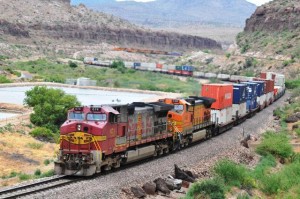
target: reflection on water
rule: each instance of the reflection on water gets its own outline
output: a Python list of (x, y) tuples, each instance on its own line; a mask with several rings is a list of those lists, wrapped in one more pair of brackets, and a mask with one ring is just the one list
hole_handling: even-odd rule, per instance
[[(88, 89), (71, 88), (59, 87), (51, 87), (56, 88), (64, 90), (68, 94), (75, 95), (80, 102), (84, 105), (89, 105), (114, 104), (125, 104), (137, 101), (141, 101), (156, 96), (152, 94), (141, 94), (137, 93), (119, 92), (107, 91)], [(0, 88), (0, 103), (5, 103), (22, 104), (25, 97), (25, 92), (33, 88), (31, 85), (26, 87), (14, 87)]]

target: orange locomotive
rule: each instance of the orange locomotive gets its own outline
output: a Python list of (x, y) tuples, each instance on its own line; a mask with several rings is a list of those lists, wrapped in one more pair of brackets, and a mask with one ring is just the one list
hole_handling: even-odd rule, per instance
[(60, 150), (58, 158), (55, 162), (55, 174), (89, 176), (99, 172), (103, 169), (108, 171), (112, 168), (117, 168), (124, 164), (140, 160), (145, 158), (154, 157), (185, 146), (193, 142), (210, 137), (212, 124), (210, 121), (210, 107), (215, 99), (191, 97), (192, 98), (178, 100), (170, 99), (160, 100), (160, 102), (150, 103), (133, 103), (129, 105), (112, 105), (102, 106), (76, 107), (69, 111), (68, 115), (68, 119), (62, 126), (60, 130), (61, 133)]

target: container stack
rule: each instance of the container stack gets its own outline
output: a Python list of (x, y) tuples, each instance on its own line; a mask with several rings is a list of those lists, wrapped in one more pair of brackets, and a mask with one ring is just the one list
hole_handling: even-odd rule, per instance
[(249, 82), (243, 82), (241, 83), (247, 85), (246, 94), (247, 111), (251, 111), (256, 109), (257, 107), (257, 85), (258, 85), (257, 83)]
[(216, 99), (216, 100), (217, 101), (212, 104), (211, 118), (213, 122), (215, 122), (220, 125), (224, 125), (227, 124), (232, 121), (232, 112), (233, 92), (233, 85), (229, 84), (203, 84), (202, 87), (201, 95), (204, 97), (208, 97)]
[(260, 109), (261, 110), (265, 108), (263, 107), (265, 107), (267, 103), (265, 91), (266, 87), (266, 82), (262, 81), (254, 81), (252, 82), (257, 84), (257, 102)]
[(273, 104), (274, 98), (274, 80), (265, 79), (259, 78), (254, 78), (255, 81), (264, 81), (266, 85), (265, 87), (266, 101), (267, 102), (266, 106), (269, 106), (272, 102)]
[(233, 98), (232, 113), (232, 117), (235, 118), (239, 118), (245, 116), (247, 112), (246, 94), (247, 85), (243, 84), (234, 84), (233, 87)]

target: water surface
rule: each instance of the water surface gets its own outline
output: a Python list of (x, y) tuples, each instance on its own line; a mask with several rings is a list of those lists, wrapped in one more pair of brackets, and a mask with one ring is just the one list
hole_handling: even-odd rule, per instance
[[(147, 94), (127, 92), (122, 92), (108, 91), (89, 89), (72, 88), (62, 87), (50, 87), (52, 88), (56, 88), (64, 90), (68, 94), (75, 95), (80, 102), (84, 105), (90, 105), (113, 104), (125, 104), (140, 101), (154, 97), (157, 95), (151, 94)], [(28, 86), (24, 87), (12, 87), (0, 88), (0, 103), (4, 103), (23, 104), (25, 96), (25, 92), (33, 88), (33, 86)]]

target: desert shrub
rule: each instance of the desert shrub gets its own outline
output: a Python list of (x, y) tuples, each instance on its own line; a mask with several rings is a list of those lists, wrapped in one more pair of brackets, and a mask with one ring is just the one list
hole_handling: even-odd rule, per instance
[(213, 179), (209, 180), (206, 180), (202, 182), (193, 184), (192, 186), (187, 193), (185, 199), (198, 199), (202, 198), (219, 199), (225, 199), (225, 191), (223, 182), (219, 179)]
[(22, 181), (31, 179), (31, 176), (28, 174), (21, 173), (19, 176), (19, 179)]
[(226, 58), (230, 59), (229, 58), (231, 57), (231, 53), (227, 53), (225, 54)]
[(287, 191), (294, 186), (298, 185), (300, 182), (300, 163), (296, 162), (288, 165), (283, 168), (282, 170), (277, 173), (273, 173), (269, 175), (265, 175), (261, 180), (261, 184), (260, 189), (265, 193), (269, 195), (276, 194), (280, 192), (281, 191), (285, 192)]
[(46, 165), (46, 166), (50, 164), (50, 160), (49, 159), (45, 159), (47, 160), (44, 160), (44, 165)]
[(68, 63), (69, 67), (73, 68), (77, 68), (78, 67), (77, 63), (70, 61)]
[(32, 149), (41, 149), (43, 146), (43, 144), (41, 143), (29, 143), (25, 146)]
[(250, 199), (250, 196), (249, 195), (245, 193), (246, 194), (239, 194), (237, 197), (237, 199)]
[(50, 170), (41, 174), (41, 177), (50, 177), (54, 175), (54, 170)]
[(11, 83), (13, 82), (5, 77), (7, 76), (2, 75), (0, 75), (0, 83)]
[(35, 176), (40, 176), (41, 174), (41, 170), (39, 169), (37, 169), (34, 173)]
[(286, 80), (286, 84), (285, 82), (286, 85), (286, 88), (291, 89), (299, 88), (300, 86), (300, 79), (298, 78), (299, 79), (291, 80)]
[(44, 127), (36, 127), (38, 128), (33, 129), (29, 134), (34, 137), (39, 139), (43, 141), (55, 141), (55, 138), (56, 136), (51, 130)]
[(219, 161), (215, 166), (214, 169), (215, 174), (219, 177), (223, 179), (224, 179), (225, 184), (231, 186), (236, 186), (241, 187), (239, 186), (245, 185), (248, 186), (248, 180), (247, 171), (245, 167), (241, 165), (239, 165), (229, 160), (225, 160), (227, 159)]
[(282, 133), (266, 132), (263, 137), (263, 139), (261, 143), (257, 146), (256, 151), (258, 153), (261, 155), (266, 155), (271, 154), (277, 157), (286, 158), (287, 158), (292, 155), (292, 147), (289, 142), (289, 140), (286, 134)]
[(253, 171), (251, 172), (251, 176), (252, 176), (256, 179), (261, 179), (265, 174), (267, 169), (271, 167), (275, 167), (276, 165), (276, 161), (275, 157), (269, 154), (267, 155), (262, 157), (260, 161)]

